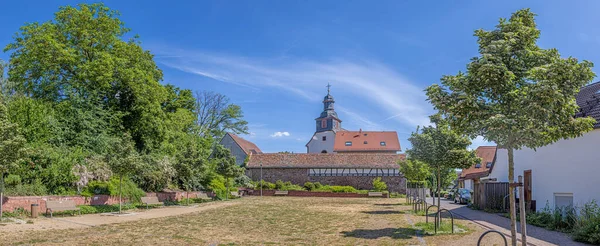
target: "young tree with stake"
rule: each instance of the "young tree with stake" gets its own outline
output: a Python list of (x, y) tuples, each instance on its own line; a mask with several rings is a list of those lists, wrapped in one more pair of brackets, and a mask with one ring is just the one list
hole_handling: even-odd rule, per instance
[(408, 158), (420, 161), (428, 164), (431, 170), (437, 174), (437, 186), (438, 196), (437, 204), (440, 205), (440, 199), (439, 192), (441, 188), (441, 176), (442, 170), (453, 168), (466, 168), (481, 160), (476, 156), (474, 152), (467, 149), (471, 142), (469, 138), (461, 135), (453, 131), (444, 119), (438, 114), (429, 117), (433, 125), (431, 126), (426, 126), (412, 133), (409, 139), (413, 148), (406, 150)]
[(113, 173), (119, 176), (119, 213), (122, 213), (122, 189), (123, 177), (134, 173), (138, 170), (141, 163), (140, 157), (138, 153), (135, 149), (134, 144), (129, 134), (124, 134), (124, 135), (120, 142), (113, 145), (112, 153), (108, 157), (108, 163)]
[[(581, 87), (587, 84), (595, 76), (591, 69), (593, 64), (587, 61), (580, 62), (572, 57), (562, 58), (556, 49), (542, 49), (536, 43), (540, 33), (535, 22), (535, 14), (528, 9), (523, 9), (516, 12), (507, 20), (502, 18), (494, 30), (490, 31), (480, 30), (475, 31), (478, 41), (480, 55), (471, 59), (466, 73), (460, 72), (456, 75), (448, 75), (441, 78), (441, 85), (435, 84), (427, 88), (427, 95), (430, 101), (448, 120), (452, 127), (472, 137), (483, 136), (486, 140), (495, 142), (500, 147), (508, 150), (509, 182), (514, 184), (514, 151), (525, 147), (533, 149), (547, 145), (560, 139), (577, 137), (592, 129), (594, 121), (592, 118), (573, 118), (578, 109), (575, 97)], [(514, 190), (510, 188), (510, 208), (512, 245), (516, 245), (516, 219)], [(526, 244), (526, 234), (521, 240)]]

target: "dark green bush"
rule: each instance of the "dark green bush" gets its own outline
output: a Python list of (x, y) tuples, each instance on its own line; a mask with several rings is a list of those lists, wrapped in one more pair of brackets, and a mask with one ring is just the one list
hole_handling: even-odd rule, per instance
[(314, 183), (315, 189), (319, 189), (323, 186), (322, 185), (320, 182), (316, 182)]
[(315, 189), (315, 185), (311, 182), (305, 182), (304, 184), (304, 188), (309, 191), (311, 191)]
[(28, 184), (22, 184), (20, 183), (15, 185), (9, 186), (6, 187), (5, 192), (6, 195), (15, 196), (34, 196), (47, 195), (48, 193), (47, 189), (46, 188), (39, 179), (37, 179)]
[(263, 180), (261, 184), (261, 181), (255, 182), (255, 189), (260, 189), (262, 185), (262, 189), (265, 190), (272, 190), (276, 188), (276, 185), (274, 184)]

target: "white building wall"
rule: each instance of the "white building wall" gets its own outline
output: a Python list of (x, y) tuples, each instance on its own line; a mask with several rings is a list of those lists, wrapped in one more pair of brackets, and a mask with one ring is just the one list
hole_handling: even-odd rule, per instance
[[(600, 202), (600, 159), (597, 155), (600, 150), (600, 129), (596, 129), (578, 138), (562, 140), (550, 145), (539, 148), (535, 151), (531, 149), (514, 150), (515, 170), (515, 182), (525, 170), (532, 170), (532, 199), (536, 201), (537, 210), (543, 209), (548, 201), (550, 208), (554, 208), (554, 193), (572, 193), (574, 206), (580, 206), (594, 199)], [(508, 152), (504, 149), (497, 149), (496, 162), (489, 177), (504, 182), (508, 182)]]
[(467, 180), (464, 180), (464, 188), (467, 189), (471, 190), (472, 192), (473, 188), (473, 180), (469, 179), (465, 179)]
[[(307, 153), (321, 153), (324, 149), (328, 153), (333, 153), (335, 138), (335, 132), (331, 131), (327, 131), (323, 132), (319, 132), (314, 135), (307, 145)], [(322, 139), (324, 135), (326, 137), (326, 141), (321, 140)]]

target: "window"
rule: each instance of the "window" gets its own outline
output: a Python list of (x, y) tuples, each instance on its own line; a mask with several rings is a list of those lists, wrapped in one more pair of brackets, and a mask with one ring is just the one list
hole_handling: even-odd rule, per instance
[(352, 142), (350, 141), (346, 141), (345, 144), (345, 146), (352, 146)]
[(364, 144), (368, 144), (368, 142), (366, 141), (364, 141)]
[(491, 168), (492, 164), (492, 162), (487, 162), (486, 164), (486, 168)]
[(326, 128), (327, 126), (327, 120), (322, 120), (321, 123), (321, 128)]
[(569, 207), (572, 207), (573, 205), (573, 193), (554, 193), (554, 198), (555, 210), (560, 208), (563, 210), (561, 211), (565, 211), (565, 210), (561, 208)]
[(481, 163), (477, 163), (475, 166), (475, 168), (481, 168)]
[(326, 136), (323, 136), (322, 139), (322, 141), (326, 141)]
[(385, 141), (381, 141), (380, 144), (380, 146), (386, 146), (386, 142)]

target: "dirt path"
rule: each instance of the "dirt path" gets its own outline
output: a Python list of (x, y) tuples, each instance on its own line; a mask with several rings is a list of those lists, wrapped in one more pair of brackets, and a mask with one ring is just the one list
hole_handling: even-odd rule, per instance
[(242, 204), (241, 199), (217, 202), (211, 202), (190, 206), (174, 206), (144, 210), (126, 211), (133, 215), (121, 216), (109, 216), (98, 214), (93, 214), (78, 216), (56, 217), (52, 218), (41, 217), (33, 220), (34, 224), (9, 224), (5, 226), (0, 226), (0, 233), (23, 231), (32, 231), (58, 229), (64, 229), (87, 228), (107, 224), (122, 223), (126, 222), (179, 215), (183, 214), (194, 213), (220, 208)]

